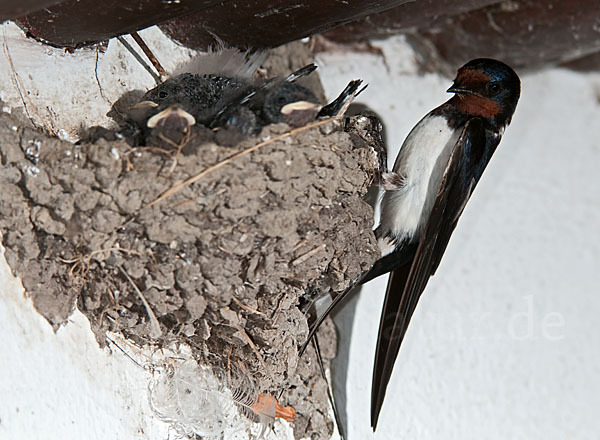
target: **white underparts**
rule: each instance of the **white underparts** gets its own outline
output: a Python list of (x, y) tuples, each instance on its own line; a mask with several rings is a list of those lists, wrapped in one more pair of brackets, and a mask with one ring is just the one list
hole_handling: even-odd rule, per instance
[(420, 235), (428, 219), (440, 186), (442, 176), (451, 152), (460, 134), (460, 130), (452, 130), (448, 125), (446, 119), (440, 116), (427, 115), (413, 128), (401, 148), (392, 172), (384, 178), (384, 193), (381, 205), (381, 221), (378, 230), (378, 243), (383, 256), (394, 250), (393, 245), (399, 243), (404, 239)]

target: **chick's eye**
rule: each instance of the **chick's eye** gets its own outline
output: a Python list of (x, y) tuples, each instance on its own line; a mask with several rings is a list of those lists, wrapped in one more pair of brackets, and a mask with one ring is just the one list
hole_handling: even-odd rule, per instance
[(501, 86), (497, 83), (492, 82), (494, 83), (488, 83), (487, 88), (488, 92), (493, 96), (497, 95), (501, 90)]
[(277, 100), (279, 104), (285, 104), (286, 102), (286, 98), (283, 96), (279, 96)]
[(168, 92), (164, 91), (160, 91), (158, 95), (158, 96), (160, 99), (164, 99), (168, 97), (169, 96)]

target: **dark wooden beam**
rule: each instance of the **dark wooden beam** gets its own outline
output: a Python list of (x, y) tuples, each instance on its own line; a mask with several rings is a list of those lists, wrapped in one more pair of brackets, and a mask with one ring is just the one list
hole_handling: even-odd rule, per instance
[(43, 9), (18, 19), (31, 36), (54, 46), (75, 48), (91, 44), (177, 18), (177, 21), (164, 25), (164, 29), (176, 39), (192, 47), (205, 47), (215, 42), (215, 37), (231, 45), (241, 47), (272, 47), (331, 28), (344, 23), (406, 3), (411, 0), (296, 0), (252, 0), (248, 1), (188, 0), (169, 1), (147, 0), (68, 0), (52, 7)]
[(13, 19), (55, 4), (60, 3), (60, 0), (2, 0), (0, 3), (0, 20)]
[(188, 0), (170, 1), (148, 0), (68, 0), (47, 8), (41, 9), (18, 19), (18, 21), (30, 36), (56, 47), (76, 48), (107, 40), (112, 37), (132, 32), (167, 20), (171, 18), (204, 10), (214, 5), (224, 3), (218, 0), (200, 0), (192, 1)]
[(406, 33), (415, 48), (434, 70), (445, 68), (447, 72), (452, 72), (466, 61), (478, 57), (491, 57), (500, 59), (516, 67), (526, 67), (533, 68), (571, 61), (600, 51), (599, 0), (572, 0), (566, 1), (544, 0), (515, 0), (508, 2), (480, 2), (479, 7), (464, 10), (478, 2), (456, 2), (453, 6), (445, 0), (427, 0), (414, 4), (408, 4), (380, 14), (371, 15), (358, 21), (327, 32), (325, 36), (333, 41), (346, 43), (386, 37), (393, 34)]
[(456, 16), (444, 21), (440, 20), (427, 28), (423, 27), (418, 30), (418, 35), (427, 42), (429, 47), (435, 47), (438, 56), (454, 67), (462, 65), (464, 61), (476, 57), (493, 57), (501, 59), (514, 66), (535, 68), (574, 60), (600, 50), (600, 24), (599, 17), (600, 5), (597, 0), (572, 0), (566, 1), (544, 0), (518, 0), (491, 6), (483, 9)]
[(598, 0), (513, 0), (509, 2), (496, 0), (255, 0), (66, 0), (54, 5), (52, 0), (7, 0), (0, 5), (0, 15), (10, 17), (19, 11), (38, 10), (20, 18), (19, 22), (29, 35), (57, 47), (75, 48), (95, 43), (156, 24), (169, 36), (185, 46), (204, 49), (220, 41), (230, 46), (245, 48), (259, 48), (272, 47), (323, 31), (326, 37), (337, 42), (362, 42), (397, 34), (406, 34), (429, 68), (449, 72), (469, 59), (482, 56), (498, 58), (516, 67), (536, 67), (573, 61), (600, 51), (600, 25), (598, 19)]

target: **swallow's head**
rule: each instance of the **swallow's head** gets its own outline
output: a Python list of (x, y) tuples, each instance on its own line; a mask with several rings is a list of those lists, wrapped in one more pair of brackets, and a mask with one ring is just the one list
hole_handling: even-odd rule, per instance
[(154, 88), (146, 92), (139, 102), (129, 108), (127, 113), (130, 119), (144, 126), (147, 120), (176, 104), (191, 110), (190, 92), (198, 88), (198, 82), (197, 75), (188, 74), (184, 74), (168, 79)]
[(291, 125), (302, 125), (310, 120), (315, 118), (320, 108), (318, 100), (312, 91), (295, 83), (289, 82), (284, 82), (268, 91), (265, 97), (263, 112), (268, 123), (282, 122), (286, 122)]
[(483, 117), (502, 125), (508, 124), (515, 110), (520, 94), (520, 79), (511, 67), (497, 60), (481, 58), (470, 61), (459, 69), (453, 84), (447, 91), (456, 94), (452, 101), (458, 110), (471, 115)]
[(152, 102), (161, 107), (166, 107), (175, 103), (179, 103), (187, 98), (193, 90), (199, 86), (198, 82), (201, 80), (201, 76), (185, 73), (168, 79), (146, 93), (143, 97), (144, 101)]

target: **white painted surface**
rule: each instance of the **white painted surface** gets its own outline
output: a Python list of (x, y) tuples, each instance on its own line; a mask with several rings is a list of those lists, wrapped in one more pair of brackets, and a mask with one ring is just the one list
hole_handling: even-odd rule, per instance
[[(13, 277), (6, 263), (3, 250), (0, 245), (0, 320), (2, 324), (0, 370), (0, 439), (25, 440), (37, 439), (52, 440), (82, 439), (99, 440), (183, 438), (181, 432), (197, 432), (209, 423), (215, 423), (214, 416), (222, 412), (222, 428), (231, 434), (224, 437), (233, 440), (248, 440), (255, 437), (262, 427), (238, 415), (237, 410), (220, 395), (202, 401), (204, 406), (208, 400), (214, 403), (209, 409), (196, 402), (177, 400), (170, 394), (157, 392), (157, 386), (170, 387), (173, 381), (169, 372), (161, 367), (166, 363), (176, 366), (179, 373), (182, 358), (192, 357), (184, 348), (172, 355), (179, 360), (173, 363), (168, 350), (138, 349), (116, 335), (109, 335), (128, 355), (112, 344), (103, 349), (99, 347), (92, 333), (87, 318), (76, 309), (68, 323), (55, 334), (49, 324), (35, 311), (20, 282)], [(286, 422), (276, 421), (273, 431), (268, 430), (264, 440), (292, 439), (292, 427)], [(195, 381), (189, 379), (188, 387), (199, 396), (198, 384), (206, 384), (205, 378), (197, 377)], [(185, 414), (185, 418), (172, 417), (175, 412), (174, 408)], [(146, 367), (151, 364), (157, 368), (152, 374)], [(247, 429), (251, 430), (254, 437), (248, 437)], [(215, 439), (221, 436), (213, 435), (204, 438)], [(150, 396), (156, 411), (150, 406)], [(197, 425), (201, 421), (206, 423), (202, 426)]]
[[(417, 439), (421, 440), (520, 439), (600, 439), (600, 179), (600, 106), (598, 102), (600, 74), (586, 75), (556, 69), (522, 76), (522, 97), (513, 120), (460, 221), (436, 276), (431, 280), (417, 308), (396, 363), (375, 436), (370, 429), (370, 387), (375, 345), (386, 280), (382, 277), (368, 284), (336, 317), (344, 333), (351, 333), (348, 349), (342, 341), (342, 355), (334, 372), (336, 379), (347, 374), (345, 385), (336, 380), (338, 394), (345, 394), (349, 439)], [(405, 46), (397, 39), (382, 44), (391, 72), (387, 72), (381, 58), (371, 55), (321, 55), (321, 75), (328, 95), (334, 95), (349, 78), (361, 77), (371, 84), (359, 99), (385, 118), (392, 162), (408, 131), (423, 115), (450, 97), (444, 92), (452, 81), (435, 75), (416, 75)]]
[[(112, 104), (128, 90), (146, 90), (157, 85), (152, 77), (123, 45), (116, 39), (111, 40), (104, 52), (95, 48), (78, 50), (72, 54), (60, 49), (53, 48), (23, 37), (23, 33), (13, 22), (0, 23), (0, 35), (2, 47), (0, 54), (0, 99), (13, 107), (24, 107), (27, 115), (39, 126), (68, 139), (77, 139), (80, 128), (98, 125), (107, 126), (113, 122), (106, 114), (110, 111)], [(192, 52), (166, 38), (158, 28), (150, 28), (139, 33), (150, 46), (167, 71), (171, 71), (181, 62), (188, 61)], [(131, 37), (124, 37), (127, 42), (148, 62)]]
[(2, 327), (0, 334), (1, 354), (0, 361), (0, 439), (58, 439), (128, 439), (167, 438), (168, 424), (158, 421), (148, 405), (147, 391), (149, 375), (122, 354), (110, 355), (109, 350), (100, 350), (93, 336), (87, 319), (77, 310), (71, 317), (67, 325), (54, 334), (49, 324), (34, 310), (30, 300), (26, 299), (21, 284), (13, 278), (6, 264), (3, 249), (0, 258), (0, 320)]
[[(350, 335), (349, 344), (342, 343), (335, 376), (337, 385), (344, 372), (348, 375), (337, 393), (345, 396), (349, 439), (503, 439), (600, 439), (600, 241), (597, 233), (600, 222), (600, 140), (599, 74), (585, 75), (558, 70), (523, 76), (523, 94), (513, 121), (464, 213), (436, 277), (431, 280), (412, 321), (391, 380), (376, 436), (370, 432), (369, 417), (371, 371), (385, 279), (374, 280), (337, 315), (344, 335)], [(157, 420), (147, 405), (147, 374), (122, 355), (111, 355), (97, 346), (82, 315), (76, 312), (68, 325), (55, 335), (24, 297), (19, 284), (11, 280), (2, 257), (0, 264), (0, 348), (0, 439), (166, 439), (169, 434), (167, 425)], [(84, 125), (102, 123), (109, 101), (126, 89), (152, 87), (152, 78), (119, 49), (111, 60), (112, 41), (99, 72), (102, 84), (113, 84), (118, 90), (103, 99), (95, 85), (95, 52), (80, 56), (83, 68), (76, 70), (73, 56), (43, 47), (35, 65), (31, 58), (37, 43), (25, 42), (26, 50), (16, 46), (13, 25), (1, 25), (17, 72), (40, 102), (51, 102), (54, 128), (73, 133), (73, 113), (79, 114)], [(407, 134), (423, 115), (448, 98), (449, 80), (436, 75), (418, 75), (411, 52), (398, 38), (383, 44), (390, 72), (380, 58), (365, 53), (321, 56), (321, 77), (330, 96), (336, 95), (351, 78), (362, 77), (371, 84), (360, 99), (383, 116), (386, 123), (392, 159)], [(20, 101), (4, 62), (0, 63), (0, 97), (14, 104)], [(157, 36), (167, 52), (172, 47)]]

